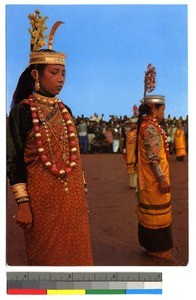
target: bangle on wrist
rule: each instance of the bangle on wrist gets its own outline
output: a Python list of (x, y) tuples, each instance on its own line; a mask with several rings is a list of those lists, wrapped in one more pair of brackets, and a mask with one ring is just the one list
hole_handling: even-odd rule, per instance
[(29, 198), (27, 197), (19, 197), (21, 198), (17, 198), (16, 201), (17, 205), (20, 205), (18, 204), (29, 202)]
[(28, 197), (26, 186), (26, 183), (20, 183), (13, 185), (11, 188), (13, 192), (15, 200), (16, 199), (24, 197)]

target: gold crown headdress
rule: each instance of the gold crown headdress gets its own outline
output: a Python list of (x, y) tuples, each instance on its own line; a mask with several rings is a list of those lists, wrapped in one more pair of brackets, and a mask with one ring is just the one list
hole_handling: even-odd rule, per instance
[(156, 83), (156, 72), (155, 67), (154, 67), (150, 64), (148, 64), (147, 69), (147, 71), (145, 71), (144, 84), (144, 95), (142, 100), (140, 101), (150, 106), (152, 106), (155, 104), (164, 104), (165, 102), (165, 97), (160, 95), (146, 95), (147, 92), (150, 93), (155, 89)]
[[(29, 32), (31, 36), (30, 45), (31, 43), (31, 48), (30, 59), (29, 64), (56, 64), (65, 65), (65, 63), (66, 55), (63, 53), (54, 51), (39, 51), (45, 49), (41, 49), (41, 48), (46, 45), (46, 39), (48, 36), (44, 36), (44, 31), (48, 28), (45, 24), (46, 20), (49, 17), (42, 17), (40, 12), (39, 10), (35, 10), (35, 14), (33, 13), (29, 14), (28, 18), (29, 18), (32, 29), (28, 29)], [(49, 35), (48, 43), (48, 48), (46, 49), (45, 50), (52, 50), (53, 41), (55, 33), (57, 29), (63, 22), (61, 21), (57, 21), (52, 27), (52, 28)]]

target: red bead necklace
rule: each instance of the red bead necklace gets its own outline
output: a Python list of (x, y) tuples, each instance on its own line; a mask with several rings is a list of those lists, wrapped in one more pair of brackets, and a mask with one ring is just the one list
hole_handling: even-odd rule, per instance
[[(74, 128), (73, 123), (67, 110), (59, 98), (47, 98), (35, 93), (29, 97), (29, 103), (32, 117), (34, 136), (36, 140), (37, 150), (40, 158), (44, 165), (48, 170), (52, 174), (58, 178), (62, 180), (65, 185), (65, 192), (68, 192), (67, 184), (65, 184), (65, 180), (68, 176), (74, 169), (76, 166), (78, 149), (77, 148), (76, 135), (74, 132)], [(54, 161), (50, 161), (48, 156), (43, 146), (42, 136), (40, 130), (40, 124), (39, 126), (40, 121), (44, 123), (42, 118), (39, 117), (39, 111), (40, 107), (39, 106), (41, 103), (45, 105), (53, 105), (53, 104), (57, 105), (62, 115), (64, 131), (65, 138), (67, 142), (68, 148), (66, 160), (61, 168), (57, 168), (57, 167)], [(50, 138), (47, 138), (48, 143), (50, 149)], [(51, 154), (52, 158), (54, 156)], [(49, 102), (46, 100), (49, 99)], [(40, 115), (43, 116), (43, 114)], [(51, 129), (52, 132), (52, 126)], [(47, 126), (47, 121), (46, 124)]]

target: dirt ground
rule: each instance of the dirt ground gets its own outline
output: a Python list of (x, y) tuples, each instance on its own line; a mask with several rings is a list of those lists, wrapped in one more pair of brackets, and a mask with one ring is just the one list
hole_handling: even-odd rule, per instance
[[(135, 212), (135, 208), (136, 202), (134, 192), (128, 188), (128, 177), (124, 160), (121, 154), (82, 154), (83, 167), (88, 185), (88, 191), (87, 198), (89, 209), (89, 217), (91, 233), (92, 246), (94, 258), (94, 262), (96, 266), (186, 266), (188, 262), (188, 158), (186, 157), (184, 162), (177, 162), (174, 154), (170, 158), (170, 173), (172, 189), (173, 213), (173, 236), (174, 240), (173, 259), (169, 261), (162, 261), (158, 259), (153, 259), (147, 256), (145, 252), (138, 243), (137, 234), (137, 218)], [(14, 266), (28, 266), (25, 250), (23, 232), (15, 223), (13, 217), (16, 210), (16, 205), (13, 200), (8, 185), (7, 204), (7, 224), (6, 228), (7, 244), (7, 264)]]

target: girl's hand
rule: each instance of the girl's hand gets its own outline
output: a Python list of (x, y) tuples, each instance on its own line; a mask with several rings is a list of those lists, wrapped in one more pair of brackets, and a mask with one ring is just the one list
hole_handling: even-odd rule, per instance
[(18, 209), (16, 215), (16, 223), (21, 227), (28, 232), (31, 230), (32, 226), (33, 217), (32, 214), (31, 209), (29, 203), (22, 203), (18, 205)]
[(158, 186), (160, 191), (162, 192), (160, 193), (170, 193), (171, 191), (171, 187), (165, 179), (164, 181), (160, 181)]

